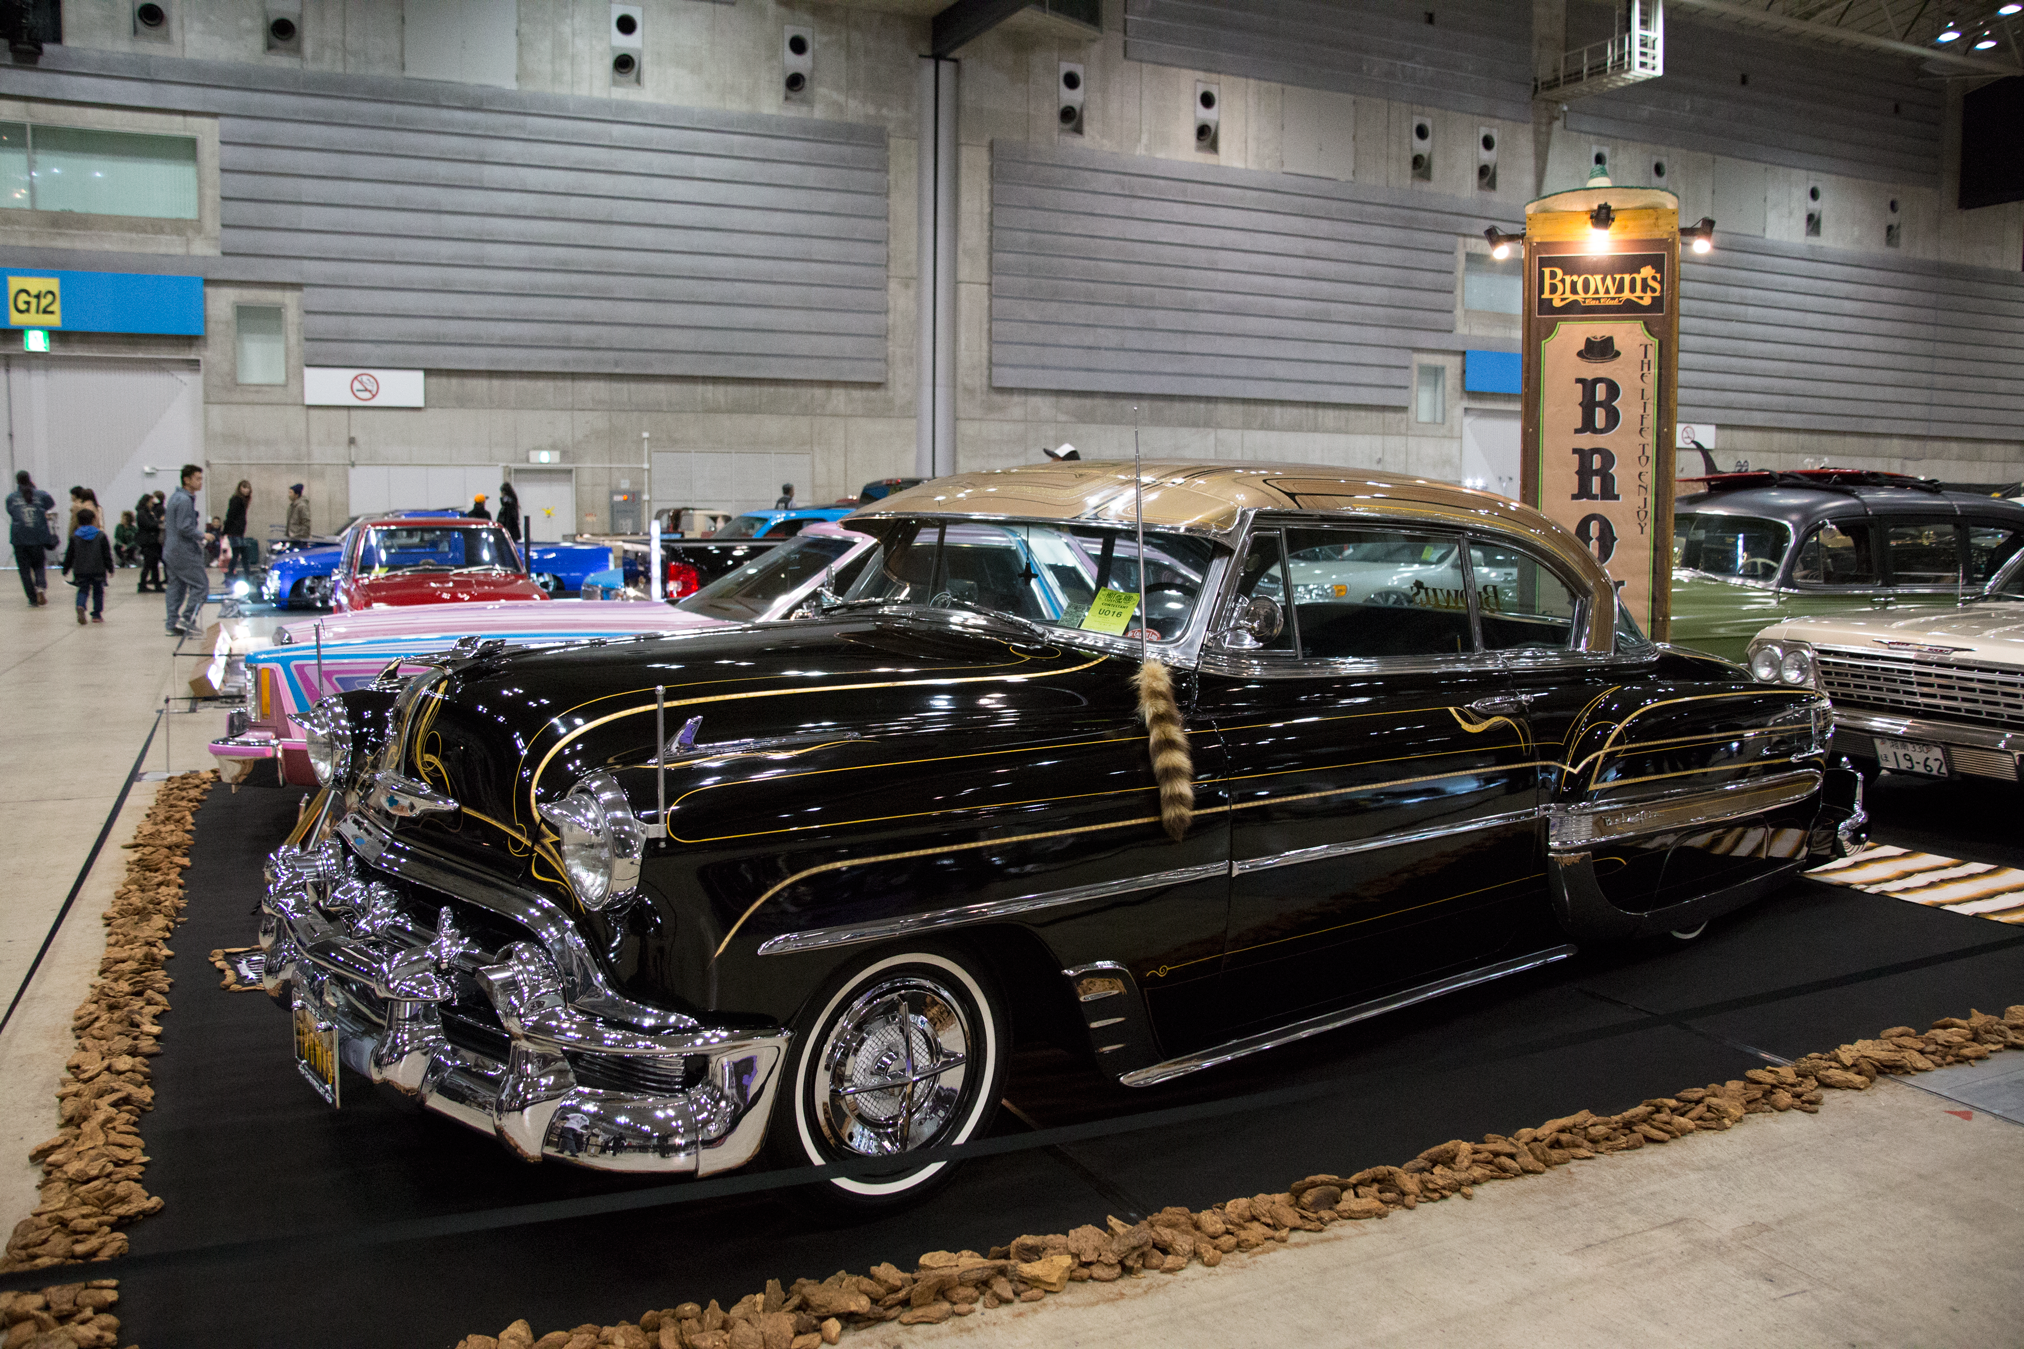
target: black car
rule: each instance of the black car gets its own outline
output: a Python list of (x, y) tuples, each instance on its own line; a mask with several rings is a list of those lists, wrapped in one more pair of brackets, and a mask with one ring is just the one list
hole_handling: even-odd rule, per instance
[(712, 1174), (755, 1158), (849, 1166), (829, 1185), (838, 1204), (872, 1205), (915, 1195), (947, 1165), (912, 1154), (976, 1137), (994, 1112), (1015, 1034), (1068, 1042), (1125, 1086), (1143, 1087), (1572, 954), (1575, 941), (1684, 937), (1862, 835), (1857, 778), (1827, 763), (1828, 706), (1816, 691), (1756, 684), (1728, 664), (1651, 645), (1629, 626), (1606, 576), (1572, 536), (1533, 511), (1482, 492), (1323, 467), (1162, 463), (1144, 467), (1142, 547), (1131, 465), (1084, 462), (940, 478), (850, 517), (879, 547), (845, 593), (820, 598), (814, 617), (540, 651), (475, 644), (416, 677), (341, 694), (312, 709), (311, 757), (328, 790), (273, 861), (261, 929), (268, 990), (292, 1010), (303, 1071), (335, 1102), (343, 1079), (375, 1081), (501, 1140), (521, 1155), (618, 1170)]

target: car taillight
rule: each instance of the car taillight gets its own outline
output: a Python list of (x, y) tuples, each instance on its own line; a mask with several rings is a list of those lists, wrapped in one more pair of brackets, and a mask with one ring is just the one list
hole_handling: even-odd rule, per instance
[(666, 565), (665, 588), (668, 599), (680, 599), (700, 590), (701, 580), (698, 570), (692, 565), (678, 561), (671, 561)]

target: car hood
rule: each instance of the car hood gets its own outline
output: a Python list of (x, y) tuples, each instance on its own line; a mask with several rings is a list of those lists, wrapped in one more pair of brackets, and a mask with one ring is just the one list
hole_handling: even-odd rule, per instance
[[(460, 817), (411, 824), (445, 850), (470, 854), (477, 848), (499, 867), (520, 870), (541, 828), (537, 806), (554, 802), (593, 769), (612, 770), (642, 816), (652, 817), (656, 795), (652, 760), (659, 726), (671, 740), (694, 718), (693, 748), (671, 759), (666, 778), (671, 800), (696, 774), (752, 775), (780, 771), (783, 762), (807, 771), (834, 753), (893, 753), (927, 733), (949, 734), (1054, 714), (1085, 715), (1097, 704), (1126, 699), (1134, 661), (1042, 639), (1022, 629), (973, 615), (885, 613), (786, 624), (741, 625), (492, 655), (451, 665), (416, 699), (397, 755), (403, 774), (424, 779), (461, 803)], [(656, 688), (662, 689), (665, 710), (657, 717)]]
[(1912, 609), (1896, 608), (1835, 617), (1797, 619), (1773, 625), (1765, 630), (1763, 636), (1803, 641), (1816, 645), (1885, 653), (1943, 655), (2024, 666), (2024, 603), (1996, 600), (1967, 605)]
[(401, 638), (481, 636), (616, 636), (723, 626), (721, 621), (663, 605), (625, 601), (552, 601), (545, 599), (436, 603), (425, 608), (409, 607), (351, 612), (319, 620), (291, 622), (277, 629), (276, 645), (310, 644), (316, 641), (319, 628), (323, 643)]
[(355, 590), (355, 607), (428, 605), (489, 600), (519, 600), (547, 601), (547, 594), (527, 576), (519, 574), (449, 574), (439, 573), (396, 573), (378, 577), (358, 576), (351, 582)]

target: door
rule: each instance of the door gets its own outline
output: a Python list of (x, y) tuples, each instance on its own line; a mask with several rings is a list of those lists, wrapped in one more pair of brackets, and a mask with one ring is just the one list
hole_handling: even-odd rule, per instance
[[(39, 356), (30, 361), (7, 361), (5, 386), (14, 468), (26, 469), (59, 503), (59, 536), (67, 527), (66, 489), (73, 484), (92, 488), (113, 526), (144, 492), (174, 491), (179, 465), (205, 462), (201, 430), (203, 417), (201, 374), (193, 362)], [(199, 518), (206, 518), (206, 494), (198, 494)]]
[(1516, 410), (1464, 408), (1462, 427), (1462, 472), (1464, 485), (1482, 488), (1516, 500), (1519, 488), (1521, 431), (1519, 414)]
[(1238, 605), (1265, 599), (1282, 608), (1285, 623), (1254, 649), (1205, 659), (1197, 709), (1217, 730), (1226, 754), (1232, 864), (1230, 914), (1219, 997), (1230, 1031), (1242, 1033), (1361, 1001), (1486, 961), (1507, 942), (1520, 913), (1543, 893), (1534, 794), (1535, 754), (1497, 659), (1478, 646), (1460, 535), (1402, 528), (1289, 524), (1255, 531), (1240, 578)]
[(512, 479), (522, 515), (522, 540), (529, 544), (559, 542), (565, 534), (575, 534), (576, 505), (573, 469), (515, 469)]

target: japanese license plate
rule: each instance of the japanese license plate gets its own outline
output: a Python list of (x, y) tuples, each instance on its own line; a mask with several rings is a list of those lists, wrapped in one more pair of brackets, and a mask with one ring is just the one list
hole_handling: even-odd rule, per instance
[(320, 1021), (309, 1007), (298, 1001), (293, 1008), (294, 1056), (298, 1069), (327, 1104), (335, 1108), (339, 1106), (339, 1081), (338, 1032), (335, 1024)]
[(1949, 771), (1946, 750), (1942, 745), (1880, 738), (1875, 741), (1879, 763), (1883, 767), (1906, 772), (1937, 776), (1947, 776)]

